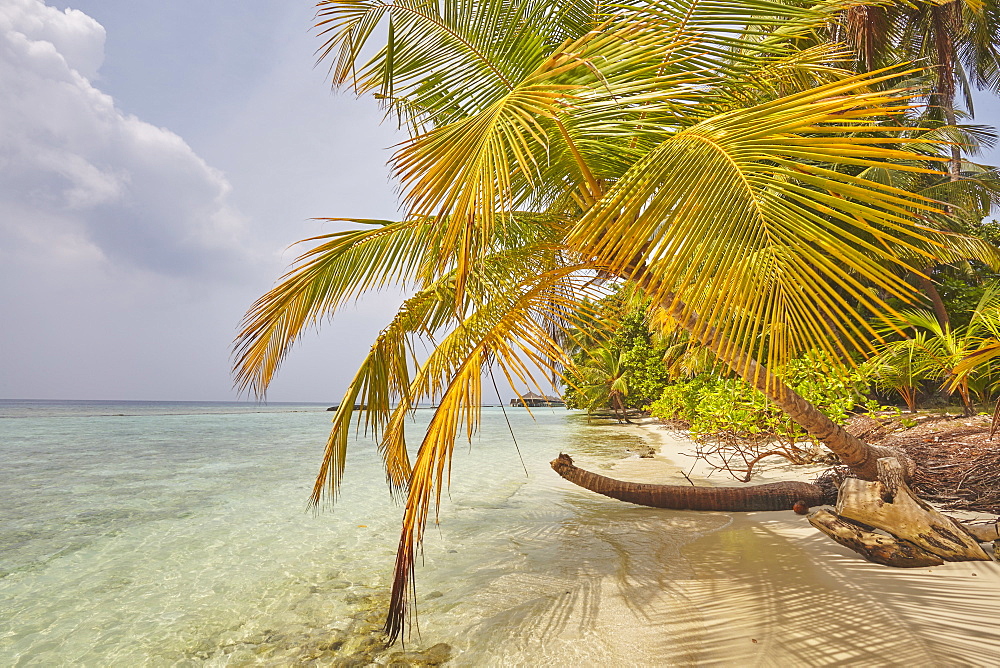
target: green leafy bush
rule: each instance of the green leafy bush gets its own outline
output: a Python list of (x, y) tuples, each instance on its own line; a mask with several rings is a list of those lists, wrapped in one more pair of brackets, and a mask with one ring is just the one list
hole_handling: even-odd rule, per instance
[[(649, 407), (653, 415), (662, 419), (682, 420), (688, 423), (694, 436), (724, 433), (747, 439), (778, 438), (793, 443), (807, 438), (807, 434), (761, 393), (740, 379), (703, 374), (694, 378), (674, 383), (664, 389), (659, 399)], [(864, 397), (869, 388), (863, 372), (834, 363), (823, 353), (812, 352), (790, 362), (779, 374), (792, 389), (812, 403), (834, 421), (842, 425), (854, 409), (878, 410), (878, 403)]]

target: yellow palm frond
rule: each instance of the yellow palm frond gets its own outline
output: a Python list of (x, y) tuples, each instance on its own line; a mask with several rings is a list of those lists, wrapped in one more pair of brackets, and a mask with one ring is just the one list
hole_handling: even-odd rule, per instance
[[(520, 277), (558, 268), (557, 246), (553, 245), (557, 228), (548, 216), (508, 216), (489, 245), (490, 255), (480, 259), (465, 296), (466, 303), (456, 307), (455, 275), (452, 271), (405, 301), (391, 322), (380, 333), (349, 386), (333, 419), (333, 425), (311, 499), (313, 504), (335, 500), (343, 474), (352, 418), (356, 415), (364, 424), (365, 432), (377, 439), (391, 494), (406, 488), (410, 471), (402, 419), (419, 401), (435, 399), (441, 388), (440, 382), (454, 370), (438, 360), (461, 359), (465, 351), (457, 342), (468, 340), (469, 328), (447, 336), (411, 384), (411, 370), (419, 367), (414, 340), (433, 341), (434, 334), (456, 324), (455, 313), (490, 305), (494, 310)], [(313, 295), (313, 319), (330, 314), (344, 298), (344, 291), (364, 280), (359, 268), (369, 261), (387, 263), (387, 273), (402, 260), (413, 262), (415, 256), (406, 252), (413, 243), (406, 233), (387, 236), (374, 259), (369, 258), (365, 236), (353, 235), (354, 245), (315, 248), (309, 255), (325, 260), (327, 270), (339, 276), (345, 262), (358, 268), (351, 279), (324, 285), (328, 291), (321, 300)], [(297, 307), (296, 300), (274, 303), (271, 317), (282, 317), (280, 309)], [(348, 256), (355, 250), (363, 256), (360, 260)], [(390, 251), (393, 240), (400, 246), (397, 252)], [(571, 305), (564, 305), (564, 312), (575, 312)], [(260, 343), (248, 335), (248, 345)], [(483, 315), (469, 322), (482, 322)]]
[(397, 493), (408, 485), (411, 468), (400, 425), (395, 423), (397, 410), (392, 404), (409, 407), (407, 399), (412, 367), (417, 364), (410, 340), (413, 335), (424, 335), (436, 331), (452, 316), (454, 292), (446, 279), (406, 300), (388, 326), (382, 330), (349, 386), (333, 418), (333, 426), (325, 447), (324, 455), (311, 497), (311, 504), (318, 505), (324, 497), (332, 503), (337, 497), (345, 466), (352, 419), (359, 411), (364, 418), (366, 432), (378, 436), (386, 429), (395, 439), (382, 438), (379, 448), (382, 457), (390, 492)]
[(456, 438), (461, 435), (470, 439), (477, 429), (481, 402), (481, 376), (488, 362), (496, 363), (508, 379), (517, 378), (536, 383), (533, 369), (552, 369), (549, 359), (559, 357), (562, 363), (569, 362), (546, 326), (551, 321), (560, 322), (567, 309), (578, 303), (579, 297), (559, 288), (573, 282), (580, 267), (566, 265), (527, 279), (520, 285), (512, 284), (466, 319), (436, 346), (412, 382), (408, 396), (413, 402), (422, 397), (440, 397), (413, 465), (397, 557), (387, 632), (393, 639), (399, 635), (405, 621), (416, 550), (422, 541), (432, 499), (439, 508), (442, 491), (448, 484), (451, 458)]
[[(637, 276), (636, 257), (643, 257), (641, 284), (654, 301), (679, 298), (751, 354), (767, 353), (769, 365), (779, 365), (802, 349), (847, 344), (863, 349), (873, 332), (860, 312), (886, 313), (890, 309), (872, 288), (907, 299), (914, 289), (885, 266), (906, 267), (903, 256), (925, 255), (925, 261), (953, 245), (955, 237), (912, 221), (914, 214), (942, 212), (942, 205), (897, 188), (856, 177), (846, 167), (880, 165), (902, 170), (932, 172), (925, 167), (899, 163), (907, 138), (892, 136), (893, 146), (883, 146), (884, 119), (907, 106), (906, 94), (871, 92), (868, 87), (882, 75), (853, 77), (743, 110), (733, 110), (670, 136), (625, 174), (569, 235), (570, 246), (584, 255), (599, 257), (617, 274)], [(981, 246), (975, 240), (963, 239), (965, 246)], [(830, 322), (838, 323), (837, 331), (831, 333)]]

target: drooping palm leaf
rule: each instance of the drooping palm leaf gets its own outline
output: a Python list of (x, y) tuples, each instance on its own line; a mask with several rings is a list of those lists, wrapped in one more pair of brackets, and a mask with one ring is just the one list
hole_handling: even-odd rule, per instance
[(907, 299), (913, 289), (883, 267), (902, 264), (904, 255), (930, 253), (927, 247), (948, 248), (954, 239), (930, 227), (913, 224), (912, 212), (940, 213), (941, 205), (895, 187), (868, 181), (830, 166), (878, 165), (907, 172), (933, 173), (925, 167), (897, 163), (908, 154), (862, 132), (884, 134), (883, 118), (905, 106), (905, 96), (865, 92), (871, 78), (855, 77), (745, 110), (733, 111), (667, 137), (658, 147), (626, 173), (570, 234), (570, 246), (582, 253), (601, 257), (617, 272), (629, 276), (637, 256), (644, 257), (644, 282), (654, 301), (676, 294), (708, 322), (733, 325), (727, 336), (757, 346), (762, 339), (739, 328), (745, 323), (771, 334), (769, 361), (775, 365), (804, 348), (829, 345), (827, 322), (840, 324), (839, 341), (862, 347), (872, 333), (854, 304), (874, 313), (886, 312), (886, 305), (870, 291), (870, 286)]
[(365, 292), (399, 284), (418, 285), (427, 274), (425, 266), (438, 240), (438, 231), (428, 221), (413, 219), (401, 222), (354, 220), (349, 221), (371, 225), (369, 229), (345, 231), (304, 240), (300, 243), (323, 241), (297, 259), (293, 268), (280, 281), (278, 285), (255, 302), (248, 311), (234, 348), (237, 386), (262, 396), (274, 373), (292, 345), (308, 326), (315, 325), (319, 319), (336, 311), (341, 305)]
[(434, 396), (440, 398), (417, 454), (410, 479), (397, 558), (386, 632), (393, 641), (402, 633), (409, 607), (415, 554), (422, 541), (432, 498), (438, 508), (450, 474), (450, 462), (456, 438), (462, 435), (469, 439), (477, 428), (481, 398), (481, 377), (489, 360), (494, 362), (508, 379), (516, 378), (538, 384), (534, 376), (538, 369), (551, 368), (548, 361), (555, 356), (569, 362), (547, 324), (551, 322), (561, 323), (565, 313), (579, 304), (579, 298), (566, 297), (574, 292), (559, 289), (568, 283), (580, 282), (573, 276), (582, 268), (570, 265), (545, 272), (536, 277), (521, 277), (521, 283), (515, 278), (508, 282), (503, 292), (469, 316), (435, 347), (411, 384), (410, 398)]

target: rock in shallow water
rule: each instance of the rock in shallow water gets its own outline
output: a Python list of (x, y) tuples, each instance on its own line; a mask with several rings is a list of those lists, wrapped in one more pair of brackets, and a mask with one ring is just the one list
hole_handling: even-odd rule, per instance
[(641, 458), (652, 458), (655, 456), (656, 450), (649, 445), (641, 444), (628, 448), (629, 451), (637, 455)]

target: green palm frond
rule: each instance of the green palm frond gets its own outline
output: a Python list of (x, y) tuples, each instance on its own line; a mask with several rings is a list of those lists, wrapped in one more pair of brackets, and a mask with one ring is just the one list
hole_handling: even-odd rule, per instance
[(323, 241), (296, 259), (294, 268), (284, 275), (278, 285), (255, 302), (248, 311), (234, 346), (237, 388), (250, 390), (259, 397), (263, 395), (274, 373), (290, 348), (307, 327), (317, 324), (319, 319), (332, 314), (341, 305), (365, 292), (393, 285), (419, 285), (422, 276), (426, 278), (428, 257), (433, 257), (439, 231), (429, 221), (413, 219), (401, 222), (354, 220), (349, 221), (369, 224), (369, 229), (345, 231), (304, 240), (300, 243)]

